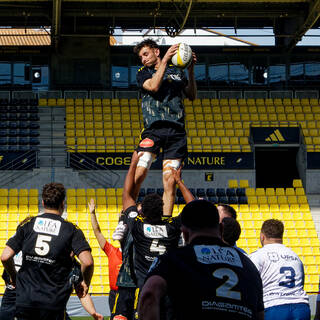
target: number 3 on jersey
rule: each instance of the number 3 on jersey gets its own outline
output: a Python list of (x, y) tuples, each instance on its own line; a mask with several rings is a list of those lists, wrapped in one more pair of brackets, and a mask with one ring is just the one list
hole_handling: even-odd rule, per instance
[(279, 284), (279, 286), (281, 286), (289, 288), (294, 288), (295, 286), (295, 275), (296, 277), (295, 270), (291, 267), (281, 267), (280, 270), (280, 274), (284, 274), (285, 276), (285, 281), (281, 281)]
[(35, 251), (38, 255), (43, 256), (47, 255), (49, 253), (50, 249), (49, 243), (52, 239), (52, 237), (50, 236), (43, 235), (39, 234), (37, 238), (36, 244), (35, 247)]

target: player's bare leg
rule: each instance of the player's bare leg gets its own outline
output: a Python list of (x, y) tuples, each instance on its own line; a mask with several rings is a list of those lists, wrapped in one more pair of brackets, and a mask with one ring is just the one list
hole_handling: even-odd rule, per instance
[(173, 208), (175, 202), (176, 190), (176, 183), (171, 171), (171, 168), (178, 169), (180, 165), (181, 161), (180, 159), (174, 159), (172, 160), (164, 160), (163, 163), (163, 188), (164, 186), (163, 200), (164, 204), (163, 209), (163, 214), (166, 216), (172, 216)]
[(140, 156), (137, 166), (135, 176), (135, 184), (132, 197), (134, 198), (132, 199), (137, 199), (141, 186), (147, 175), (148, 171), (150, 168), (153, 161), (156, 157), (156, 155), (152, 153), (148, 152), (144, 152), (142, 153), (141, 151), (139, 152)]
[(136, 199), (138, 198), (139, 193), (141, 186), (147, 175), (148, 171), (148, 169), (144, 167), (139, 166), (136, 168), (135, 179), (135, 184), (133, 192), (133, 198)]

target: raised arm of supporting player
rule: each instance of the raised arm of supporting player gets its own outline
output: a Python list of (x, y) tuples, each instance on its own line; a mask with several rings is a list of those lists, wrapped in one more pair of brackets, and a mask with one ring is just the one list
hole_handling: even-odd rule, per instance
[(93, 229), (95, 236), (98, 242), (101, 249), (105, 249), (104, 248), (106, 242), (106, 238), (103, 235), (101, 231), (100, 227), (95, 214), (95, 204), (94, 199), (90, 199), (90, 201), (88, 204), (89, 209), (90, 213), (92, 229)]
[(188, 68), (188, 73), (189, 77), (188, 84), (185, 88), (184, 91), (186, 95), (189, 100), (193, 100), (196, 99), (197, 93), (197, 87), (194, 74), (194, 65), (196, 64), (197, 60), (196, 56), (194, 52), (192, 52), (192, 62)]
[(182, 180), (181, 177), (182, 166), (180, 166), (177, 171), (176, 169), (170, 168), (171, 169), (172, 175), (181, 192), (186, 203), (188, 203), (194, 200), (194, 197), (190, 191), (186, 186)]
[(135, 188), (135, 184), (134, 181), (137, 164), (139, 160), (143, 153), (141, 152), (138, 156), (138, 154), (135, 150), (132, 156), (131, 163), (128, 171), (126, 177), (124, 184), (122, 200), (123, 204), (123, 209), (124, 211), (128, 208), (136, 205), (134, 193)]

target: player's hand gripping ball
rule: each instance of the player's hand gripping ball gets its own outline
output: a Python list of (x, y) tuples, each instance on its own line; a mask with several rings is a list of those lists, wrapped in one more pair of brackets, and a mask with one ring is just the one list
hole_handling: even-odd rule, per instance
[(178, 49), (176, 53), (172, 58), (171, 60), (173, 64), (174, 65), (180, 68), (185, 68), (189, 66), (192, 61), (192, 50), (190, 46), (184, 43), (180, 43)]

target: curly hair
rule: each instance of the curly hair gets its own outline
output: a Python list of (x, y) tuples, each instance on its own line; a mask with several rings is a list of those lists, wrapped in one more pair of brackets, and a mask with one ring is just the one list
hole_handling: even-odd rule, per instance
[(145, 196), (141, 204), (142, 213), (143, 215), (149, 222), (154, 223), (161, 221), (161, 218), (163, 214), (163, 201), (161, 197), (157, 194), (150, 194)]
[(140, 51), (143, 47), (147, 47), (152, 48), (159, 49), (159, 47), (157, 43), (153, 40), (151, 39), (147, 39), (137, 44), (133, 49), (134, 53), (138, 55)]
[(283, 237), (284, 229), (284, 225), (282, 221), (275, 219), (270, 219), (263, 222), (261, 229), (261, 233), (262, 233), (268, 238), (282, 239)]
[(50, 209), (54, 209), (58, 210), (61, 206), (64, 200), (65, 200), (66, 192), (64, 187), (63, 184), (59, 183), (51, 183), (44, 185), (42, 192), (42, 198), (44, 203), (44, 207)]

